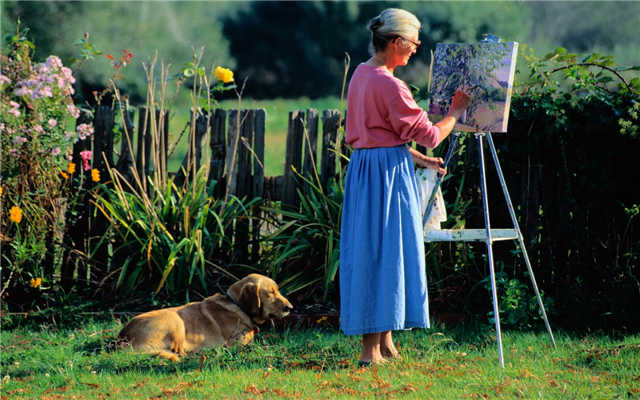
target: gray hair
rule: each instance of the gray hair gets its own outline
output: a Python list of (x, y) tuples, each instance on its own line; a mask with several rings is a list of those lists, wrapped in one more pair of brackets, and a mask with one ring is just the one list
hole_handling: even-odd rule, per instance
[(369, 23), (368, 28), (371, 32), (371, 41), (369, 45), (369, 52), (372, 57), (377, 52), (385, 50), (389, 43), (399, 37), (406, 38), (413, 36), (422, 27), (416, 16), (409, 12), (401, 9), (390, 8), (385, 10), (378, 16), (372, 19)]

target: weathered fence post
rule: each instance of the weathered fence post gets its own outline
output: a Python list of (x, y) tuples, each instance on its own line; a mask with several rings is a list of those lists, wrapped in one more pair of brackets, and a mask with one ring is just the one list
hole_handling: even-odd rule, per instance
[[(108, 179), (109, 175), (108, 169), (114, 167), (113, 156), (114, 145), (113, 130), (115, 123), (115, 115), (112, 109), (107, 106), (101, 105), (97, 107), (94, 122), (93, 155), (93, 168), (99, 170), (101, 180), (104, 181)], [(108, 230), (109, 224), (109, 220), (100, 212), (96, 212), (94, 218), (90, 218), (90, 231), (88, 239), (88, 253), (94, 254), (91, 258), (92, 266), (97, 267), (100, 272), (96, 276), (106, 276), (108, 272), (110, 263), (109, 248), (109, 243), (101, 241), (103, 237)], [(90, 180), (91, 174), (88, 174), (88, 178), (89, 187), (95, 186), (94, 182)], [(96, 248), (92, 248), (92, 242), (95, 243)], [(90, 208), (90, 215), (95, 214), (91, 211), (92, 205)]]
[[(153, 162), (155, 174), (163, 180), (166, 179), (167, 148), (169, 124), (168, 119), (169, 115), (167, 110), (163, 110), (163, 115), (155, 108), (150, 109), (145, 106), (139, 106), (139, 124), (137, 146), (136, 167), (143, 190), (147, 191), (147, 179), (150, 174), (150, 169)], [(152, 160), (151, 153), (154, 150), (154, 156), (158, 155), (157, 159)], [(151, 119), (151, 110), (154, 110), (155, 120)]]
[(124, 131), (122, 135), (120, 156), (116, 164), (115, 168), (124, 178), (129, 184), (133, 184), (135, 171), (133, 170), (134, 166), (133, 153), (133, 141), (135, 125), (132, 123), (135, 115), (135, 109), (129, 107), (128, 100), (125, 100), (122, 111), (124, 126)]
[(189, 147), (179, 170), (176, 175), (175, 182), (177, 186), (182, 186), (185, 180), (193, 180), (201, 165), (202, 151), (202, 144), (208, 130), (210, 119), (209, 114), (205, 111), (198, 109), (196, 113), (192, 107), (190, 122), (195, 125), (190, 129), (189, 142)]
[[(252, 198), (264, 198), (264, 192), (265, 176), (264, 172), (266, 121), (266, 111), (263, 109), (255, 109), (254, 140), (253, 148), (254, 150), (253, 171), (253, 183)], [(258, 240), (260, 236), (261, 222), (260, 216), (261, 212), (261, 207), (263, 200), (253, 209), (253, 216), (252, 225), (254, 244), (252, 251), (252, 257), (259, 257), (259, 247)]]
[[(83, 197), (78, 199), (78, 203), (84, 205), (79, 211), (74, 221), (66, 221), (70, 247), (66, 249), (63, 258), (63, 262), (60, 272), (60, 282), (63, 289), (68, 292), (73, 286), (75, 282), (73, 278), (75, 270), (79, 276), (88, 276), (90, 268), (86, 258), (80, 256), (87, 253), (87, 239), (89, 231), (89, 206), (87, 201)], [(91, 142), (93, 138), (91, 137), (84, 140), (80, 140), (75, 143), (73, 149), (73, 155), (72, 159), (76, 166), (74, 173), (70, 175), (73, 193), (80, 193), (79, 181), (77, 178), (83, 173), (81, 168), (83, 163), (81, 159), (80, 153), (84, 151), (91, 150)], [(93, 115), (88, 109), (81, 109), (80, 117), (76, 121), (76, 127), (83, 124), (91, 124), (93, 120)], [(86, 184), (86, 180), (82, 183)]]
[(215, 185), (213, 195), (217, 200), (224, 196), (226, 185), (223, 179), (224, 174), (226, 150), (225, 132), (226, 126), (227, 111), (219, 108), (215, 110), (211, 123), (210, 138), (210, 144), (211, 154), (209, 174), (209, 181), (215, 181)]
[[(306, 137), (305, 139), (303, 167), (302, 170), (302, 175), (312, 182), (319, 184), (316, 178), (318, 177), (317, 170), (317, 150), (319, 115), (317, 109), (307, 109)], [(304, 186), (306, 193), (310, 188), (310, 184), (305, 181)]]
[(108, 169), (114, 166), (113, 156), (114, 146), (113, 130), (115, 123), (115, 116), (113, 111), (109, 106), (99, 105), (96, 110), (94, 123), (93, 168), (98, 169), (101, 177), (108, 176)]
[(156, 122), (157, 130), (155, 139), (155, 155), (160, 158), (154, 160), (154, 171), (157, 171), (159, 180), (163, 181), (163, 187), (168, 175), (167, 165), (168, 159), (168, 153), (169, 117), (169, 111), (156, 109), (155, 111), (156, 115)]
[(237, 152), (239, 144), (239, 128), (241, 123), (240, 118), (240, 112), (236, 109), (231, 109), (229, 112), (228, 122), (227, 143), (228, 150), (226, 156), (226, 191), (228, 195), (236, 195), (237, 175)]
[[(236, 196), (244, 202), (251, 199), (253, 193), (252, 176), (252, 148), (254, 132), (254, 110), (242, 109), (241, 114), (240, 136), (238, 140), (237, 159), (238, 157), (237, 170), (237, 179)], [(243, 215), (236, 221), (235, 246), (237, 253), (242, 254), (245, 262), (247, 260), (248, 250), (250, 219), (248, 215)]]
[(323, 133), (323, 141), (321, 157), (320, 179), (323, 186), (326, 186), (330, 179), (336, 175), (336, 159), (337, 155), (335, 151), (339, 135), (340, 121), (340, 110), (324, 110), (322, 115)]
[(302, 160), (302, 150), (304, 135), (304, 112), (299, 110), (289, 112), (289, 118), (287, 135), (286, 150), (284, 173), (284, 197), (282, 201), (283, 206), (289, 207), (295, 211), (299, 211), (300, 200), (297, 192), (298, 186), (295, 174), (301, 172)]
[(150, 168), (150, 158), (152, 138), (151, 133), (151, 121), (149, 108), (145, 106), (139, 106), (138, 125), (137, 150), (135, 159), (138, 176), (141, 186), (140, 190), (146, 193), (147, 183), (147, 177), (149, 176)]

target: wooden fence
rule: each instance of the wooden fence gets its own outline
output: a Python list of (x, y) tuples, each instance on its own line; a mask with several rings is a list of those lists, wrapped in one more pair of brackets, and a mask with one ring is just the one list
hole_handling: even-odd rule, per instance
[[(151, 174), (158, 174), (165, 178), (175, 174), (176, 183), (181, 184), (202, 166), (203, 145), (208, 134), (211, 153), (208, 178), (217, 182), (214, 195), (220, 197), (227, 194), (250, 199), (257, 197), (278, 201), (294, 207), (299, 204), (294, 169), (306, 176), (315, 176), (313, 169), (319, 167), (317, 171), (321, 184), (325, 185), (336, 174), (336, 145), (339, 138), (340, 110), (324, 110), (321, 119), (317, 110), (313, 109), (289, 111), (289, 115), (283, 175), (264, 176), (264, 160), (266, 137), (266, 111), (262, 109), (217, 109), (210, 115), (200, 109), (190, 116), (194, 126), (190, 131), (189, 148), (178, 171), (167, 171), (169, 153), (168, 144), (169, 120), (167, 111), (151, 110), (144, 106), (138, 107), (138, 125), (133, 124), (135, 109), (130, 109), (129, 114), (123, 117), (126, 128), (122, 134), (118, 159), (114, 162), (114, 131), (116, 111), (107, 106), (98, 106), (93, 118), (94, 134), (93, 140), (94, 168), (98, 169), (102, 176), (108, 176), (108, 168), (114, 168), (131, 183), (133, 169), (137, 170), (143, 185)], [(79, 159), (79, 152), (89, 149), (87, 141), (80, 141), (74, 149), (74, 159)], [(91, 123), (91, 117), (84, 113), (77, 123)], [(320, 131), (322, 136), (320, 154), (318, 154), (318, 137)], [(150, 115), (155, 113), (155, 121), (151, 121)], [(152, 132), (157, 132), (154, 143)], [(136, 151), (135, 155), (131, 154), (130, 148)], [(318, 166), (318, 155), (322, 162)]]
[[(204, 144), (208, 135), (211, 154), (209, 162), (209, 179), (214, 186), (214, 198), (232, 195), (247, 200), (258, 198), (281, 202), (282, 208), (299, 209), (300, 201), (297, 191), (301, 183), (294, 170), (315, 181), (317, 175), (323, 188), (336, 173), (338, 160), (336, 150), (338, 144), (341, 119), (340, 110), (324, 110), (320, 118), (318, 111), (313, 109), (289, 111), (288, 125), (283, 175), (265, 176), (264, 169), (266, 134), (266, 111), (262, 109), (216, 109), (211, 115), (201, 110), (191, 110), (191, 123), (182, 133), (188, 132), (189, 148), (178, 171), (168, 171), (167, 164), (172, 150), (169, 146), (169, 112), (138, 106), (137, 124), (134, 125), (136, 108), (124, 107), (128, 112), (123, 112), (119, 151), (115, 149), (115, 132), (117, 111), (107, 106), (98, 106), (94, 114), (83, 112), (76, 124), (93, 123), (92, 150), (90, 140), (79, 141), (74, 148), (74, 161), (80, 160), (80, 152), (91, 149), (93, 153), (93, 168), (98, 169), (102, 181), (108, 181), (110, 168), (117, 170), (131, 188), (148, 192), (148, 179), (156, 182), (165, 180), (172, 176), (179, 187), (188, 179), (192, 179), (203, 163)], [(99, 213), (92, 211), (88, 201), (84, 201), (86, 209), (79, 212), (70, 235), (74, 248), (67, 251), (61, 272), (61, 279), (64, 286), (72, 285), (76, 276), (95, 276), (96, 269), (108, 270), (108, 265), (100, 266), (109, 259), (107, 246), (94, 246), (108, 229), (108, 221)], [(249, 235), (249, 228), (238, 228), (234, 234), (236, 242), (249, 242), (236, 235)], [(86, 261), (86, 256), (92, 250), (91, 267)], [(318, 150), (318, 135), (321, 135), (321, 148)], [(90, 181), (84, 183), (90, 188), (95, 184)], [(75, 174), (81, 173), (79, 164)]]

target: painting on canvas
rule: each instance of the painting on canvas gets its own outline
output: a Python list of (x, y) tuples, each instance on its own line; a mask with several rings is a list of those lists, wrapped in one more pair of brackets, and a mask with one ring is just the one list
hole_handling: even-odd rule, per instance
[(514, 42), (504, 43), (488, 43), (441, 44), (437, 44), (434, 56), (431, 90), (431, 95), (428, 112), (431, 120), (435, 123), (445, 116), (451, 104), (452, 97), (458, 87), (464, 85), (471, 88), (472, 100), (464, 116), (456, 125), (453, 130), (471, 132), (506, 132), (514, 77), (518, 43)]

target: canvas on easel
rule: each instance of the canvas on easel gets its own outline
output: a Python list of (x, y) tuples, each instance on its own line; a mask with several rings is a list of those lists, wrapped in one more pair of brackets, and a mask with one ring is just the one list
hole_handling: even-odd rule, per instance
[(468, 132), (506, 132), (507, 128), (516, 62), (518, 42), (501, 43), (482, 42), (480, 43), (465, 43), (437, 44), (434, 55), (429, 110), (429, 117), (435, 124), (446, 115), (450, 107), (455, 90), (462, 85), (469, 86), (472, 96), (472, 100), (463, 119), (456, 124), (454, 130)]
[[(484, 229), (463, 229), (449, 230), (431, 229), (428, 223), (442, 177), (440, 173), (431, 190), (431, 195), (423, 214), (424, 238), (425, 242), (436, 241), (485, 241), (487, 245), (487, 261), (489, 265), (494, 317), (497, 337), (500, 367), (504, 368), (504, 360), (497, 289), (495, 279), (495, 266), (492, 247), (493, 241), (506, 240), (517, 240), (519, 244), (546, 327), (554, 347), (556, 345), (526, 250), (524, 241), (506, 185), (498, 159), (491, 132), (506, 132), (507, 128), (518, 43), (501, 43), (497, 37), (486, 35), (483, 42), (475, 44), (437, 44), (433, 64), (429, 116), (433, 122), (437, 122), (446, 115), (450, 107), (455, 90), (464, 84), (470, 88), (472, 100), (463, 117), (456, 125), (454, 130), (472, 132), (477, 139), (482, 193), (482, 202), (485, 224)], [(486, 136), (513, 225), (513, 229), (491, 229), (487, 191), (483, 140)], [(446, 168), (458, 140), (450, 140), (449, 147), (443, 163)], [(455, 131), (452, 135), (459, 136)]]

